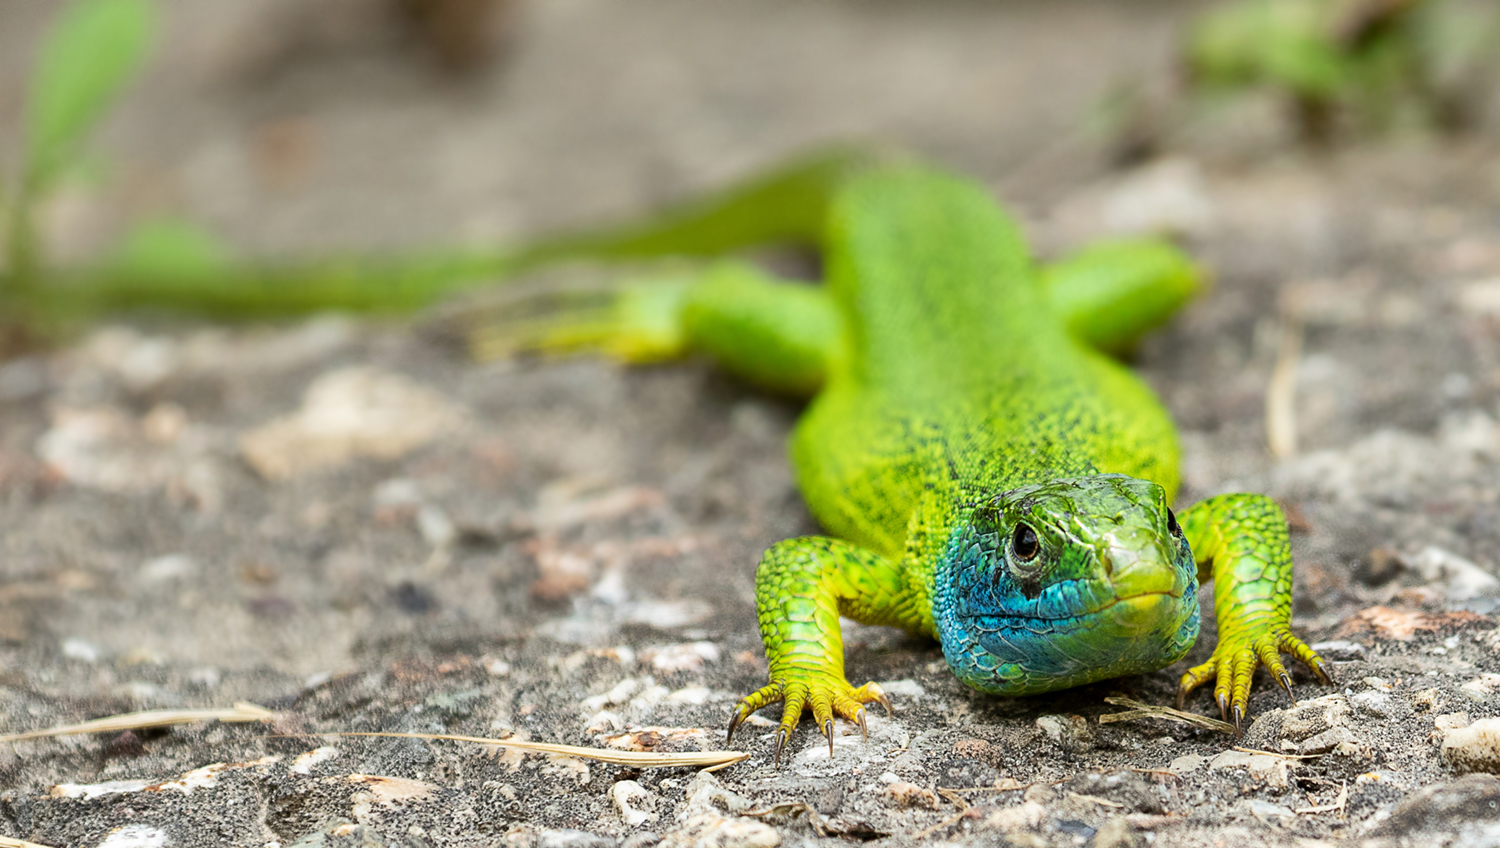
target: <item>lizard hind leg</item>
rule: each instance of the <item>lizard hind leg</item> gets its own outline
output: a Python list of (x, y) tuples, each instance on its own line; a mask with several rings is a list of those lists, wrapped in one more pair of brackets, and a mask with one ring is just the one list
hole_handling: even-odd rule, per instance
[(547, 274), (533, 285), (507, 289), (465, 315), (470, 349), (477, 359), (490, 360), (521, 354), (559, 355), (600, 354), (629, 363), (642, 364), (678, 358), (688, 350), (682, 322), (682, 312), (696, 275), (679, 265), (664, 265), (649, 271), (621, 274), (618, 269), (568, 269), (562, 279)]
[(597, 353), (631, 364), (662, 362), (698, 352), (707, 356), (735, 375), (773, 392), (804, 397), (817, 393), (838, 351), (843, 321), (833, 300), (824, 287), (775, 278), (748, 263), (726, 260), (710, 264), (664, 265), (654, 272), (611, 279), (555, 282), (546, 280), (531, 288), (509, 290), (480, 314), (470, 338), (474, 354), (484, 360), (521, 353), (560, 354)]

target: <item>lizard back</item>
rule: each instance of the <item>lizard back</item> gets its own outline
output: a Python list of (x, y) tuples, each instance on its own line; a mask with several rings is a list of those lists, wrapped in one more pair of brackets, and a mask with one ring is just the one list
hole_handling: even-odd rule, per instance
[(982, 495), (1064, 475), (1122, 473), (1158, 482), (1172, 495), (1177, 485), (1178, 449), (1173, 424), (1151, 391), (1127, 369), (1072, 338), (1052, 308), (1015, 225), (986, 193), (950, 177), (916, 166), (877, 171), (854, 180), (835, 200), (825, 240), (828, 284), (845, 320), (845, 335), (825, 386), (800, 420), (792, 444), (793, 463), (810, 510), (830, 532), (893, 557), (901, 554), (918, 504), (926, 498), (937, 506), (939, 526)]

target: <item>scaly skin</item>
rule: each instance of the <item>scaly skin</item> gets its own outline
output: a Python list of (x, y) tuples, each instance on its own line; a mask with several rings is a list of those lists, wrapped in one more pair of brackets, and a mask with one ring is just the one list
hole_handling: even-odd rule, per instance
[[(1182, 676), (1179, 699), (1212, 677), (1220, 709), (1242, 721), (1258, 664), (1289, 685), (1278, 651), (1290, 651), (1327, 681), (1322, 660), (1289, 632), (1292, 566), (1284, 517), (1266, 497), (1246, 494), (1216, 497), (1185, 511), (1180, 527), (1168, 506), (1177, 492), (1179, 452), (1175, 430), (1160, 403), (1138, 378), (1102, 351), (1124, 352), (1199, 289), (1200, 274), (1179, 252), (1158, 242), (1127, 242), (1091, 248), (1040, 271), (1032, 266), (1015, 226), (981, 189), (919, 165), (859, 160), (857, 167), (822, 158), (650, 226), (587, 242), (580, 252), (606, 256), (669, 252), (675, 238), (689, 254), (714, 254), (776, 234), (819, 246), (828, 281), (820, 288), (777, 280), (744, 264), (721, 262), (683, 278), (635, 280), (616, 289), (613, 312), (553, 316), (545, 326), (510, 333), (508, 345), (543, 350), (600, 349), (630, 361), (649, 361), (698, 351), (767, 388), (814, 398), (792, 434), (791, 459), (809, 508), (831, 536), (786, 540), (767, 551), (757, 571), (756, 599), (771, 680), (735, 707), (729, 733), (755, 710), (781, 702), (776, 759), (806, 710), (831, 743), (835, 715), (863, 724), (865, 704), (887, 701), (874, 683), (854, 688), (844, 675), (839, 616), (938, 638), (954, 674), (979, 691), (1022, 696), (1161, 668), (1184, 657), (1198, 633), (1197, 582), (1213, 579), (1220, 640), (1211, 660)], [(808, 207), (827, 220), (818, 229)]]

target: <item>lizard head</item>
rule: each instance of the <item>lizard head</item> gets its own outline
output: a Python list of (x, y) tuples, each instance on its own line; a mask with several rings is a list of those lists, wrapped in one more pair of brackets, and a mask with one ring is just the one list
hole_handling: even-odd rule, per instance
[(974, 689), (1002, 695), (1032, 694), (1160, 668), (1181, 658), (1196, 640), (1200, 617), (1194, 559), (1160, 485), (1123, 475), (1101, 475), (1060, 479), (1010, 490), (986, 500), (954, 528), (936, 571), (932, 606), (946, 658), (956, 675)]

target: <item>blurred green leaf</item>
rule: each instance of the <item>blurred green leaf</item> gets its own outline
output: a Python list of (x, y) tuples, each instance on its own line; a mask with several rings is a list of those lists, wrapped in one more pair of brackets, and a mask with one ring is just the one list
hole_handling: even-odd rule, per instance
[(1209, 85), (1235, 87), (1267, 83), (1282, 86), (1302, 96), (1329, 98), (1336, 95), (1345, 78), (1345, 60), (1330, 31), (1330, 5), (1312, 0), (1249, 0), (1216, 8), (1199, 19), (1188, 42), (1188, 60), (1202, 82)]
[(27, 162), (23, 180), (30, 193), (41, 192), (63, 167), (76, 144), (91, 129), (145, 56), (153, 24), (153, 11), (149, 0), (76, 0), (68, 6), (42, 46), (31, 83), (27, 113)]
[(230, 270), (232, 260), (229, 249), (212, 234), (200, 227), (182, 220), (164, 218), (143, 221), (127, 233), (109, 263), (110, 272), (132, 278), (150, 279), (167, 282), (206, 283)]

